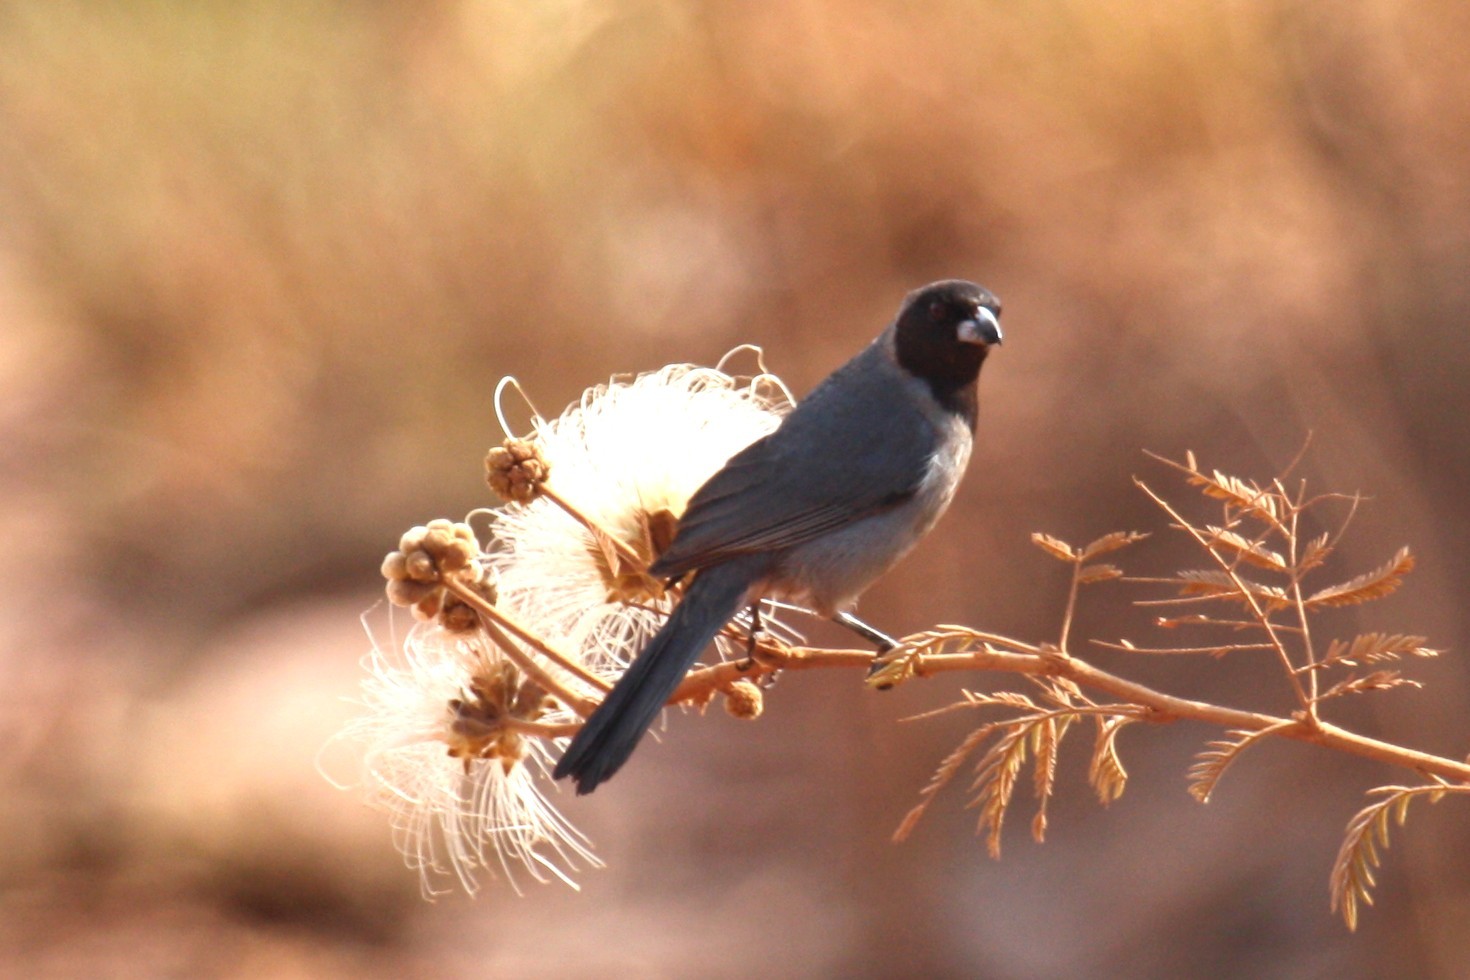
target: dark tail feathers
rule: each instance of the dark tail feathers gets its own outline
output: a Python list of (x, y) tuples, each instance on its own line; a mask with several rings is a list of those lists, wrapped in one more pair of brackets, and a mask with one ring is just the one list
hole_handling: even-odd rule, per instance
[(748, 561), (736, 560), (709, 567), (698, 574), (662, 629), (652, 638), (574, 738), (554, 770), (554, 778), (574, 777), (579, 795), (589, 793), (622, 767), (699, 655), (737, 611), (749, 587), (759, 576)]

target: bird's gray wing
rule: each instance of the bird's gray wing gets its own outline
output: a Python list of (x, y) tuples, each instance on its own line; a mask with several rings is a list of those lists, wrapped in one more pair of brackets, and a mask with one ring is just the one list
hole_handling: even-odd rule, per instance
[(696, 492), (684, 514), (674, 541), (650, 570), (659, 577), (677, 577), (740, 554), (787, 549), (902, 503), (918, 491), (938, 442), (935, 426), (905, 390), (905, 379), (875, 344), (833, 375), (800, 404), (778, 429), (735, 455)]

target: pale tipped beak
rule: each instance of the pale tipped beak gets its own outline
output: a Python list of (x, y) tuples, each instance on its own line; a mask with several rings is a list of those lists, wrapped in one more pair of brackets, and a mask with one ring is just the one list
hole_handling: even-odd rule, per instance
[(957, 335), (962, 342), (986, 346), (1002, 344), (1002, 331), (996, 315), (986, 307), (980, 307), (974, 317), (963, 321), (959, 324)]

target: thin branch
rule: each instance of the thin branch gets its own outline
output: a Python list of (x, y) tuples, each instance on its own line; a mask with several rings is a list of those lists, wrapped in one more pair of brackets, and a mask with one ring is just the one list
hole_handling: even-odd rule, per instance
[(582, 726), (576, 722), (551, 723), (526, 720), (507, 715), (499, 718), (496, 725), (510, 731), (546, 738), (572, 737)]
[(1470, 764), (1445, 757), (1433, 755), (1364, 736), (1318, 719), (1309, 721), (1302, 712), (1286, 718), (1177, 697), (1101, 670), (1075, 657), (1059, 660), (1026, 654), (981, 650), (965, 653), (925, 657), (920, 675), (955, 670), (989, 670), (1065, 677), (1082, 686), (1103, 691), (1116, 698), (1153, 709), (1150, 721), (1197, 720), (1222, 727), (1253, 731), (1278, 726), (1281, 736), (1427, 774), (1434, 774), (1453, 781), (1470, 782)]
[(483, 629), (512, 662), (546, 691), (568, 706), (581, 718), (586, 719), (596, 708), (599, 703), (568, 687), (562, 679), (550, 673), (535, 658), (528, 656), (494, 621), (482, 621)]
[(647, 559), (616, 535), (604, 528), (565, 498), (555, 491), (549, 482), (544, 482), (537, 487), (539, 493), (559, 506), (570, 516), (586, 527), (600, 542), (604, 541), (615, 550), (619, 558), (624, 562), (640, 570), (646, 570)]
[[(1303, 711), (1284, 717), (1175, 696), (1105, 671), (1073, 656), (1002, 650), (996, 646), (1035, 650), (1031, 645), (996, 634), (975, 632), (978, 649), (957, 653), (924, 655), (916, 666), (914, 677), (924, 677), (957, 671), (986, 671), (1061, 678), (1148, 710), (1138, 719), (1161, 723), (1188, 720), (1252, 732), (1270, 728), (1280, 736), (1456, 782), (1470, 782), (1470, 764), (1368, 737), (1319, 719), (1308, 719)], [(875, 655), (869, 651), (846, 649), (835, 650), (762, 644), (754, 661), (731, 661), (695, 669), (683, 681), (668, 703), (701, 703), (735, 680), (751, 679), (780, 670), (868, 668)]]
[[(603, 692), (610, 690), (611, 685), (575, 661), (556, 650), (487, 599), (457, 574), (443, 576), (443, 585), (485, 618), (534, 649), (558, 666)], [(532, 674), (543, 687), (548, 686), (541, 680), (547, 673), (519, 651), (515, 643), (501, 643), (507, 654), (523, 669)], [(547, 690), (561, 697), (561, 685), (555, 684)]]
[(1072, 571), (1069, 592), (1063, 616), (1058, 643), (1058, 648), (1064, 651), (1068, 649), (1068, 643), (1070, 632), (1074, 617), (1081, 581), (1082, 561), (1080, 557), (1072, 562)]
[(1104, 648), (1126, 652), (1153, 655), (1197, 655), (1202, 654), (1217, 656), (1236, 651), (1251, 650), (1274, 650), (1275, 646), (1270, 643), (1257, 643), (1235, 644), (1226, 643), (1209, 646), (1185, 647), (1141, 647), (1125, 641), (1116, 642), (1093, 639), (1089, 643)]
[(1265, 611), (1261, 609), (1253, 592), (1244, 584), (1231, 564), (1223, 559), (1210, 545), (1200, 531), (1186, 521), (1170, 503), (1155, 492), (1141, 480), (1134, 478), (1135, 484), (1168, 515), (1180, 524), (1217, 563), (1230, 579), (1276, 647), (1278, 654), (1297, 699), (1310, 720), (1316, 720), (1316, 707), (1299, 680), (1287, 651)]

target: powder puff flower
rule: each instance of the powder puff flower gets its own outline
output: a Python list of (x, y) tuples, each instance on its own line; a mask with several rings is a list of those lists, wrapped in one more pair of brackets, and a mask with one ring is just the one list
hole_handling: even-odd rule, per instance
[(477, 872), (501, 868), (514, 888), (519, 867), (539, 882), (557, 879), (576, 888), (571, 876), (583, 865), (601, 867), (584, 837), (560, 815), (542, 793), (549, 785), (550, 744), (536, 735), (576, 720), (525, 677), (478, 632), (457, 633), (436, 622), (417, 623), (397, 646), (377, 643), (364, 661), (367, 672), (359, 699), (365, 711), (337, 737), (364, 745), (363, 771), (369, 802), (389, 812), (395, 841), (410, 867), (418, 871), (426, 898), (440, 892), (439, 882), (453, 877), (470, 893), (477, 891)]
[[(729, 457), (774, 429), (791, 405), (791, 397), (779, 380), (766, 373), (744, 381), (717, 369), (673, 364), (656, 371), (593, 388), (556, 420), (536, 420), (531, 440), (549, 465), (547, 485), (556, 492), (496, 510), (491, 529), (495, 541), (486, 560), (497, 576), (502, 601), (523, 612), (528, 623), (543, 637), (556, 639), (596, 669), (620, 671), (662, 624), (670, 605), (660, 586), (641, 571), (666, 546), (691, 496)], [(609, 544), (619, 545), (638, 560), (621, 562)], [(589, 524), (616, 538), (616, 542), (599, 542)], [(767, 629), (782, 629), (774, 617), (762, 617)], [(567, 502), (584, 520), (569, 515)]]

